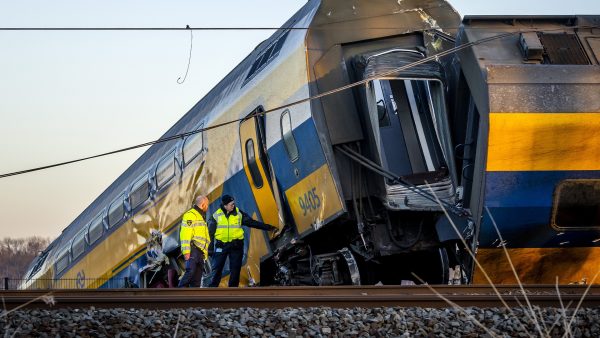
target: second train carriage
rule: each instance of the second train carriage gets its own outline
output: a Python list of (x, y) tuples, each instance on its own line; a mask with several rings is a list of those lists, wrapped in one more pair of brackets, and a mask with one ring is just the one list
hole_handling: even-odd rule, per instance
[[(597, 242), (599, 165), (597, 132), (599, 111), (598, 30), (572, 27), (598, 25), (596, 17), (540, 18), (465, 18), (459, 31), (460, 18), (446, 1), (373, 1), (366, 3), (328, 0), (311, 1), (254, 51), (170, 129), (163, 138), (239, 119), (236, 123), (194, 134), (180, 140), (154, 145), (82, 213), (32, 265), (23, 287), (55, 287), (67, 279), (80, 288), (146, 286), (138, 271), (146, 262), (144, 245), (152, 228), (164, 232), (164, 247), (174, 267), (179, 262), (178, 224), (196, 194), (209, 194), (209, 214), (215, 211), (224, 192), (236, 197), (239, 207), (265, 222), (281, 227), (272, 239), (263, 231), (248, 229), (241, 285), (361, 284), (419, 282), (415, 275), (429, 283), (486, 282), (466, 251), (474, 249), (496, 282), (513, 282), (501, 256), (486, 207), (498, 224), (526, 282), (553, 282), (556, 274), (565, 282), (591, 276), (595, 265), (592, 254)], [(536, 27), (569, 36), (580, 65), (563, 65), (574, 60), (558, 61), (561, 51), (545, 33), (517, 34)], [(505, 32), (518, 32), (505, 38), (398, 71), (399, 68), (460, 45)], [(361, 81), (361, 85), (311, 100), (303, 100)], [(569, 270), (551, 260), (558, 255), (571, 258)], [(584, 221), (568, 210), (587, 211)], [(266, 111), (299, 101), (303, 102), (262, 115)], [(441, 207), (449, 211), (456, 229), (446, 218)], [(548, 273), (530, 273), (542, 264)]]

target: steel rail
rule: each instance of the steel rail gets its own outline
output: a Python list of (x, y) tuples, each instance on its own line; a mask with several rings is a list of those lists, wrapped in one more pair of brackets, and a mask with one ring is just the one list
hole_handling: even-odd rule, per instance
[[(108, 289), (86, 290), (73, 289), (55, 290), (28, 290), (0, 291), (6, 310), (21, 308), (88, 308), (92, 306), (99, 308), (150, 308), (161, 309), (194, 307), (199, 308), (229, 308), (252, 307), (260, 308), (309, 307), (318, 307), (323, 306), (340, 308), (361, 307), (412, 307), (445, 308), (452, 307), (435, 292), (461, 307), (503, 307), (498, 297), (489, 286), (432, 286), (432, 290), (426, 286), (343, 286), (339, 287), (279, 287), (233, 288), (157, 289)], [(553, 285), (524, 286), (529, 300), (533, 305), (545, 307), (560, 307), (560, 301), (573, 307), (577, 304), (585, 293), (587, 286), (571, 285), (560, 286), (560, 300)], [(525, 298), (517, 285), (497, 287), (508, 306), (517, 307), (525, 303)], [(590, 288), (582, 303), (584, 307), (600, 306), (600, 285)]]

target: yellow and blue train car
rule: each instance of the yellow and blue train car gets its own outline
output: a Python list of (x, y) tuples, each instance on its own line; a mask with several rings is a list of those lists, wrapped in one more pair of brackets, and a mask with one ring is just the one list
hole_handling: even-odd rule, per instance
[[(364, 5), (340, 0), (311, 0), (244, 60), (161, 137), (170, 140), (153, 145), (105, 191), (33, 262), (23, 288), (77, 287), (83, 288), (148, 286), (140, 270), (146, 263), (146, 241), (153, 229), (164, 233), (163, 248), (174, 268), (182, 272), (178, 233), (181, 217), (198, 194), (209, 196), (209, 215), (217, 209), (223, 193), (235, 196), (238, 206), (258, 220), (280, 227), (275, 235), (247, 228), (241, 285), (304, 285), (432, 283), (478, 283), (483, 281), (467, 251), (477, 251), (477, 257), (498, 282), (512, 282), (501, 260), (492, 220), (496, 223), (523, 276), (526, 282), (546, 281), (550, 273), (535, 276), (527, 264), (538, 270), (567, 248), (575, 263), (563, 281), (591, 272), (597, 227), (598, 155), (598, 59), (598, 29), (573, 32), (573, 21), (598, 19), (573, 17), (548, 19), (467, 18), (461, 23), (459, 14), (444, 0), (408, 1), (373, 0)], [(586, 65), (560, 65), (544, 33), (518, 34), (525, 24), (543, 31), (561, 29), (581, 47)], [(469, 43), (508, 31), (507, 37), (479, 45)]]
[[(506, 247), (520, 280), (526, 283), (571, 283), (590, 282), (599, 271), (598, 258), (600, 235), (600, 60), (599, 17), (583, 16), (543, 17), (466, 17), (459, 37), (465, 44), (493, 35), (510, 34), (503, 38), (459, 52), (463, 85), (469, 88), (463, 107), (471, 114), (465, 138), (464, 175), (472, 179), (474, 188), (470, 200), (474, 218), (482, 220), (478, 230), (478, 259), (494, 283), (517, 283), (502, 246)], [(475, 283), (489, 283), (480, 269), (475, 269), (474, 279)]]

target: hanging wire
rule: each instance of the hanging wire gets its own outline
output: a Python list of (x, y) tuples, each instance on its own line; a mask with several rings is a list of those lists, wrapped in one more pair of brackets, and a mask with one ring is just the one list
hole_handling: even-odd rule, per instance
[[(258, 116), (263, 116), (270, 113), (327, 96), (355, 87), (362, 85), (375, 80), (389, 76), (427, 62), (433, 61), (439, 58), (473, 46), (523, 33), (532, 32), (546, 32), (558, 30), (564, 30), (564, 28), (557, 28), (555, 29), (532, 29), (515, 31), (492, 36), (464, 44), (430, 56), (403, 66), (396, 68), (382, 74), (368, 78), (312, 96), (302, 99), (267, 110), (261, 112), (257, 112), (246, 117), (235, 119), (200, 129), (171, 136), (148, 142), (104, 153), (64, 162), (3, 174), (0, 175), (0, 179), (61, 166), (110, 155), (135, 149), (186, 137), (190, 135), (222, 127)], [(600, 28), (600, 26), (573, 26), (568, 28), (575, 29), (581, 29)], [(423, 31), (430, 31), (429, 29)]]
[(181, 76), (177, 79), (177, 83), (180, 84), (184, 83), (187, 77), (190, 66), (192, 54), (193, 42), (193, 29), (190, 28), (188, 24), (185, 28), (190, 30), (190, 42), (189, 55), (188, 62), (185, 74), (183, 79), (180, 83)]

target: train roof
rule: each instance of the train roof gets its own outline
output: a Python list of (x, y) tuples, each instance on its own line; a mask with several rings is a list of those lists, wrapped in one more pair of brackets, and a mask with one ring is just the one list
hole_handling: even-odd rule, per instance
[[(248, 71), (252, 66), (257, 55), (259, 55), (286, 31), (281, 28), (292, 27), (319, 5), (319, 0), (310, 0), (296, 13), (275, 32), (268, 38), (262, 42), (242, 61), (170, 128), (159, 138), (165, 138), (186, 132), (193, 131), (199, 124), (223, 99), (227, 98), (231, 91), (237, 89), (244, 84)], [(99, 213), (103, 211), (112, 201), (126, 190), (133, 181), (148, 171), (165, 155), (167, 151), (174, 147), (177, 141), (175, 140), (153, 145), (147, 150), (107, 188), (68, 226), (64, 230), (57, 240), (63, 244), (71, 240), (76, 233)]]
[[(192, 131), (213, 111), (230, 96), (232, 92), (238, 90), (248, 81), (247, 77), (258, 56), (272, 46), (275, 41), (286, 32), (286, 27), (295, 27), (314, 11), (316, 15), (308, 25), (318, 28), (315, 35), (325, 47), (336, 41), (349, 42), (353, 39), (361, 40), (370, 39), (376, 30), (360, 31), (358, 35), (349, 33), (345, 30), (352, 26), (355, 20), (343, 21), (344, 17), (351, 16), (355, 18), (369, 18), (376, 19), (378, 14), (390, 21), (390, 16), (381, 13), (392, 13), (395, 20), (402, 23), (399, 28), (391, 30), (398, 34), (414, 31), (414, 27), (426, 28), (431, 26), (452, 27), (457, 13), (445, 0), (406, 0), (402, 2), (379, 1), (379, 5), (384, 6), (379, 10), (374, 10), (370, 4), (346, 6), (345, 0), (310, 0), (267, 39), (261, 43), (242, 61), (171, 127), (160, 138), (167, 138), (182, 133)], [(61, 248), (97, 215), (101, 212), (117, 197), (125, 191), (139, 177), (150, 170), (167, 152), (175, 146), (177, 140), (154, 144), (146, 151), (106, 189), (69, 225), (65, 228), (55, 243), (55, 248)], [(433, 12), (437, 20), (424, 15), (422, 7)], [(326, 32), (322, 28), (331, 24), (331, 32)], [(375, 25), (387, 22), (366, 21)]]

